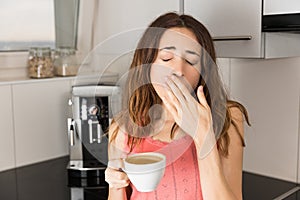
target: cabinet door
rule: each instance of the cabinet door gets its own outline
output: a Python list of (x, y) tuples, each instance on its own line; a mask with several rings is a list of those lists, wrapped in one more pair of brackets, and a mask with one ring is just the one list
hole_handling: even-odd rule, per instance
[(14, 108), (15, 130), (16, 158), (16, 165), (17, 167), (54, 158), (66, 155), (68, 154), (67, 127), (68, 104), (67, 103), (71, 93), (71, 86), (70, 81), (44, 81), (42, 82), (38, 82), (25, 84), (13, 85), (13, 98)]
[(284, 0), (286, 1), (278, 0), (264, 0), (264, 9), (263, 14), (265, 15), (278, 14), (295, 13), (299, 13), (300, 11), (300, 1), (298, 0)]
[(128, 1), (120, 0), (100, 1), (97, 12), (98, 14), (96, 24), (98, 28), (96, 31), (96, 42), (100, 42), (106, 39), (111, 36), (142, 27), (143, 28), (150, 24), (156, 17), (163, 13), (170, 11), (179, 11), (179, 0), (150, 0), (126, 0)]
[(14, 141), (13, 122), (13, 118), (11, 94), (11, 88), (10, 84), (5, 86), (0, 86), (0, 98), (1, 96), (0, 103), (0, 129), (1, 127), (0, 134), (0, 138), (1, 136), (0, 143), (0, 171), (6, 170), (15, 167), (15, 160)]
[[(215, 42), (218, 57), (261, 57), (261, 22), (262, 4), (262, 0), (241, 1), (239, 0), (201, 0), (203, 1), (195, 0), (184, 0), (184, 13), (192, 15), (205, 25), (208, 29), (213, 37), (220, 40)], [(252, 39), (247, 40), (248, 36)]]

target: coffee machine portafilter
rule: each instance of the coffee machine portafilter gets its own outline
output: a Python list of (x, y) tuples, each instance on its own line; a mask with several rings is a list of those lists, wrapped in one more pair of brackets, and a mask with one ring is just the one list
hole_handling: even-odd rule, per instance
[(73, 118), (68, 118), (68, 131), (70, 160), (67, 167), (68, 171), (68, 187), (103, 188), (103, 191), (108, 191), (108, 186), (105, 180), (104, 173), (108, 160), (107, 150), (108, 140), (106, 132), (107, 132), (111, 120), (115, 111), (119, 110), (121, 105), (121, 98), (119, 86), (105, 85), (89, 85), (87, 86), (74, 86), (72, 89), (72, 106)]

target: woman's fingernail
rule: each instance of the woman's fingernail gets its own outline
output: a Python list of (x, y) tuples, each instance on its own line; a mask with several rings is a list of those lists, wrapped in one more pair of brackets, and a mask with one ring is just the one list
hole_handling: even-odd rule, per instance
[(203, 92), (203, 86), (201, 84), (199, 87), (199, 91), (202, 92)]

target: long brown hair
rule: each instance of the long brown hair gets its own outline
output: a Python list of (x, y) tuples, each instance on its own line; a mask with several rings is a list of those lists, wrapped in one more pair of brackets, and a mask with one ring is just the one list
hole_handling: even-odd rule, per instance
[[(146, 127), (150, 122), (149, 116), (148, 112), (153, 105), (162, 103), (162, 101), (156, 92), (150, 81), (150, 69), (158, 54), (158, 46), (161, 38), (165, 30), (172, 28), (186, 28), (192, 31), (195, 35), (198, 42), (210, 57), (209, 61), (203, 55), (201, 59), (202, 65), (200, 78), (196, 89), (201, 85), (203, 85), (206, 98), (208, 103), (211, 108), (220, 106), (217, 97), (220, 93), (224, 94), (225, 102), (225, 115), (218, 114), (218, 108), (215, 116), (213, 116), (213, 120), (217, 120), (225, 116), (225, 120), (221, 125), (217, 123), (213, 123), (214, 126), (222, 126), (218, 128), (220, 133), (217, 142), (218, 148), (222, 155), (228, 156), (228, 148), (230, 140), (228, 134), (228, 130), (231, 123), (236, 128), (238, 133), (241, 133), (232, 119), (229, 107), (237, 107), (243, 113), (248, 124), (249, 124), (248, 115), (244, 106), (237, 102), (228, 99), (226, 93), (219, 75), (218, 68), (215, 64), (216, 62), (216, 55), (212, 39), (207, 29), (198, 21), (192, 17), (187, 15), (179, 15), (176, 13), (167, 13), (159, 17), (151, 23), (144, 33), (137, 46), (130, 68), (130, 72), (126, 84), (124, 100), (123, 101), (125, 110), (115, 117), (123, 119), (122, 123), (117, 126), (110, 126), (115, 128), (113, 128), (111, 137), (109, 138), (110, 142), (115, 139), (121, 125), (125, 126), (126, 131), (130, 131), (127, 144), (131, 151), (141, 140), (140, 136), (147, 136), (151, 127), (140, 129), (138, 127)], [(128, 126), (130, 120), (139, 126), (136, 128)], [(208, 85), (213, 85), (216, 89), (208, 91)], [(175, 123), (171, 132), (171, 138), (174, 130), (178, 127)], [(244, 147), (245, 144), (241, 134), (239, 134)], [(120, 120), (113, 120), (113, 123), (120, 122)], [(144, 84), (141, 85), (141, 80)]]

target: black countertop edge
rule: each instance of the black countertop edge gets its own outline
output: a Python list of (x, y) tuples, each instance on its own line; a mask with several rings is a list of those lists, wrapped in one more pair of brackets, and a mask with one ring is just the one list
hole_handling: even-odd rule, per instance
[(298, 185), (296, 182), (292, 182), (279, 179), (271, 177), (260, 175), (253, 173), (244, 171), (243, 174), (243, 192), (244, 200), (252, 200), (256, 199), (269, 200), (273, 199), (283, 194), (292, 189)]

